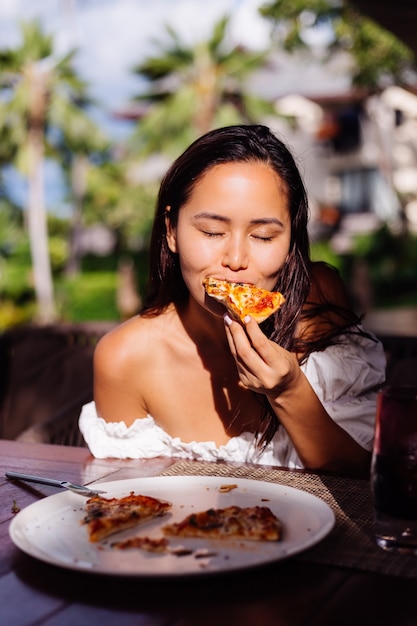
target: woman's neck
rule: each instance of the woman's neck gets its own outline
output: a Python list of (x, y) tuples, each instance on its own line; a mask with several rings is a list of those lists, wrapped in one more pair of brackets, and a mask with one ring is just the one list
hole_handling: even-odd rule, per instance
[(229, 349), (225, 332), (223, 318), (217, 317), (206, 311), (198, 304), (190, 298), (185, 304), (177, 308), (177, 313), (185, 331), (189, 336), (192, 341), (198, 345), (218, 351), (224, 350), (229, 352)]

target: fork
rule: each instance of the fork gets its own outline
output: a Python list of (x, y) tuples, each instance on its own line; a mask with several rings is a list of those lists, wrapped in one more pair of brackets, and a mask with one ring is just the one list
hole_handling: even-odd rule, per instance
[(61, 481), (43, 477), (26, 474), (12, 471), (6, 471), (5, 476), (9, 479), (20, 480), (53, 486), (67, 489), (79, 495), (89, 497), (106, 493), (105, 491), (95, 490), (85, 486), (72, 483), (68, 481)]

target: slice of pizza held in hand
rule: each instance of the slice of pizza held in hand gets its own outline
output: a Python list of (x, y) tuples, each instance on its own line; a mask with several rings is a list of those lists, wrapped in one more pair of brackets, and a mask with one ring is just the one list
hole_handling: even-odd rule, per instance
[(239, 321), (243, 322), (244, 318), (249, 315), (258, 323), (265, 321), (269, 316), (278, 311), (285, 301), (285, 297), (281, 293), (269, 291), (251, 284), (243, 283), (236, 283), (218, 279), (208, 276), (203, 280), (203, 285), (207, 294), (222, 303), (233, 317)]

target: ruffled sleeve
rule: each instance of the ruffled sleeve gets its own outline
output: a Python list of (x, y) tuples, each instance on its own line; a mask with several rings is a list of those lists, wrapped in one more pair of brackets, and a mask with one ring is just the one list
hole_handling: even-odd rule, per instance
[[(138, 419), (129, 427), (123, 422), (107, 422), (98, 416), (94, 401), (83, 406), (79, 420), (79, 428), (92, 454), (97, 458), (118, 458), (122, 459), (151, 458), (163, 456), (214, 462), (221, 461), (246, 462), (273, 465), (286, 465), (287, 456), (289, 452), (288, 437), (281, 427), (273, 439), (264, 451), (260, 451), (257, 447), (253, 433), (243, 433), (239, 436), (232, 438), (224, 445), (218, 446), (212, 441), (198, 441), (184, 442), (177, 437), (172, 437), (159, 427), (152, 416)], [(295, 466), (289, 458), (289, 466)]]
[(79, 428), (92, 454), (97, 458), (151, 458), (166, 455), (169, 448), (170, 437), (160, 428), (156, 426), (154, 419), (150, 416), (136, 420), (129, 428), (123, 421), (115, 422), (107, 422), (98, 416), (94, 401), (83, 406), (79, 420)]
[(312, 353), (302, 368), (306, 376), (329, 415), (357, 441), (365, 449), (371, 450), (373, 441), (374, 431), (377, 389), (382, 385), (385, 379), (386, 360), (382, 344), (372, 336), (368, 337), (356, 334), (348, 334), (341, 338), (341, 343), (330, 346), (323, 351)]

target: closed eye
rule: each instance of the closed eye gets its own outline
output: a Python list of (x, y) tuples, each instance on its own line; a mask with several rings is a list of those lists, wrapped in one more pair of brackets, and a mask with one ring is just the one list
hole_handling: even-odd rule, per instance
[(274, 238), (274, 236), (266, 236), (256, 235), (252, 235), (253, 238), (257, 240), (268, 242), (272, 241)]
[(213, 238), (222, 236), (225, 233), (220, 232), (204, 231), (204, 230), (202, 231), (204, 235), (210, 238)]

